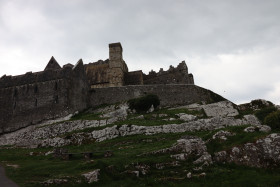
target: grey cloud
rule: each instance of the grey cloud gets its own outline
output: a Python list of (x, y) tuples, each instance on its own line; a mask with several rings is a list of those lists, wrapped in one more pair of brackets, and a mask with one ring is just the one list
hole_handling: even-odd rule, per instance
[[(188, 61), (188, 57), (201, 57), (200, 66), (206, 65), (212, 57), (222, 54), (230, 54), (249, 53), (257, 48), (265, 50), (279, 47), (280, 41), (280, 26), (279, 22), (280, 12), (280, 0), (226, 0), (113, 0), (59, 0), (45, 0), (39, 1), (31, 0), (7, 1), (0, 1), (0, 51), (11, 51), (18, 48), (24, 52), (24, 63), (32, 63), (27, 60), (32, 54), (34, 59), (47, 58), (53, 55), (58, 59), (61, 64), (70, 63), (75, 63), (79, 58), (83, 58), (85, 62), (108, 58), (107, 44), (113, 42), (122, 42), (124, 49), (124, 57), (129, 67), (136, 69), (144, 69), (146, 72), (151, 69), (157, 70), (161, 67), (167, 69), (170, 64), (176, 65), (182, 60)], [(1, 75), (11, 70), (5, 68), (5, 63), (17, 63), (6, 61), (10, 58), (0, 55)], [(275, 52), (268, 56), (267, 66), (279, 66), (275, 60)], [(243, 96), (239, 95), (237, 91), (229, 97), (255, 97), (254, 92), (249, 92)], [(202, 83), (210, 81), (206, 74), (198, 79)], [(261, 96), (270, 91), (269, 88), (263, 88), (263, 93), (256, 91)], [(200, 71), (195, 65), (189, 69)], [(46, 62), (42, 61), (40, 66), (44, 67)], [(216, 71), (214, 66), (209, 71)], [(216, 84), (209, 82), (209, 86)], [(262, 90), (257, 88), (251, 90)]]

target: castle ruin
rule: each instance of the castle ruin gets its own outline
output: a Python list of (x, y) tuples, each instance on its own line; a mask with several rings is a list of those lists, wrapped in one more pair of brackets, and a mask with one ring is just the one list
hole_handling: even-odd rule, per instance
[(100, 60), (94, 63), (84, 64), (82, 60), (78, 61), (74, 67), (72, 64), (67, 64), (61, 67), (53, 56), (43, 71), (34, 73), (28, 72), (22, 75), (14, 76), (1, 76), (0, 81), (0, 134), (14, 131), (27, 126), (38, 123), (42, 121), (65, 116), (69, 114), (102, 104), (111, 104), (148, 94), (157, 94), (161, 101), (162, 106), (169, 106), (183, 104), (188, 104), (203, 101), (211, 101), (217, 95), (209, 90), (194, 85), (193, 75), (188, 73), (187, 64), (183, 61), (175, 68), (171, 66), (166, 72), (162, 69), (157, 73), (152, 71), (147, 75), (140, 71), (129, 72), (122, 55), (123, 50), (120, 43), (113, 43), (109, 45), (109, 59), (105, 60)]
[(170, 66), (169, 70), (165, 71), (161, 68), (158, 73), (151, 71), (148, 75), (144, 74), (141, 70), (137, 71), (129, 72), (126, 64), (124, 60), (122, 54), (123, 50), (120, 43), (109, 44), (109, 59), (104, 61), (100, 60), (96, 62), (87, 64), (85, 65), (85, 69), (89, 82), (91, 88), (97, 88), (114, 87), (130, 85), (139, 85), (162, 84), (194, 84), (193, 75), (188, 73), (188, 67), (184, 61), (179, 64), (176, 68)]

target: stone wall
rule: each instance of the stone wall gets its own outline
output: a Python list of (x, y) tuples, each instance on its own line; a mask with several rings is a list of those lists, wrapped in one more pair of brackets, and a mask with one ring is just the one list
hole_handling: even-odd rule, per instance
[(125, 85), (143, 85), (143, 73), (140, 69), (140, 71), (135, 71), (126, 73), (124, 76), (125, 76), (124, 79)]
[(67, 114), (87, 108), (88, 102), (88, 92), (89, 88), (87, 82), (82, 61), (80, 60), (73, 69), (68, 67), (52, 70), (49, 69), (45, 71), (36, 73), (30, 73), (18, 76), (6, 76), (1, 78), (0, 83), (0, 133), (10, 132), (44, 120), (51, 119), (67, 115)]
[(109, 61), (108, 59), (104, 61), (100, 60), (94, 63), (85, 64), (84, 66), (88, 81), (91, 87), (92, 88), (96, 88), (109, 87), (109, 80), (110, 82), (109, 75)]
[(148, 75), (144, 74), (143, 77), (144, 84), (150, 85), (151, 84), (194, 84), (193, 74), (188, 74), (188, 68), (185, 62), (186, 61), (182, 61), (175, 69), (173, 66), (170, 66), (169, 70), (165, 71), (161, 68), (159, 72), (157, 73), (154, 71), (149, 72), (149, 74)]
[(159, 96), (161, 104), (161, 106), (170, 106), (183, 105), (190, 104), (198, 102), (205, 102), (209, 103), (211, 102), (225, 100), (224, 98), (217, 94), (211, 91), (195, 85), (178, 84), (170, 85), (137, 85), (133, 86), (113, 87), (105, 88), (91, 89), (90, 98), (90, 104), (92, 107), (97, 106), (103, 104), (111, 104), (123, 101), (142, 96), (148, 94), (155, 94)]

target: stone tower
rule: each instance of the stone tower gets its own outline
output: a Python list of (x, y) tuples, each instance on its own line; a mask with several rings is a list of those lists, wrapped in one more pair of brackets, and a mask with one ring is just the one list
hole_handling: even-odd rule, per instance
[(109, 70), (108, 75), (109, 73), (109, 79), (110, 87), (121, 86), (125, 85), (124, 80), (124, 76), (128, 71), (127, 65), (123, 59), (122, 54), (123, 50), (121, 44), (122, 43), (112, 43), (110, 44), (109, 45)]

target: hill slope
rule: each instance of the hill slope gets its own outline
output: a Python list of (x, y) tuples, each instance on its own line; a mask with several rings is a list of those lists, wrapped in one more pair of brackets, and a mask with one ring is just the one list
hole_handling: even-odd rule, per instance
[(91, 109), (82, 113), (57, 121), (53, 121), (33, 126), (11, 133), (0, 136), (1, 153), (0, 158), (1, 163), (6, 169), (8, 176), (21, 186), (42, 186), (46, 185), (57, 186), (89, 186), (93, 185), (104, 186), (172, 186), (201, 185), (216, 186), (225, 185), (276, 186), (280, 184), (280, 137), (279, 130), (261, 124), (254, 114), (269, 106), (263, 106), (259, 108), (254, 108), (250, 105), (238, 107), (227, 101), (208, 104), (196, 104), (171, 108), (164, 108), (140, 114), (132, 112), (126, 103), (107, 106), (96, 109)]

